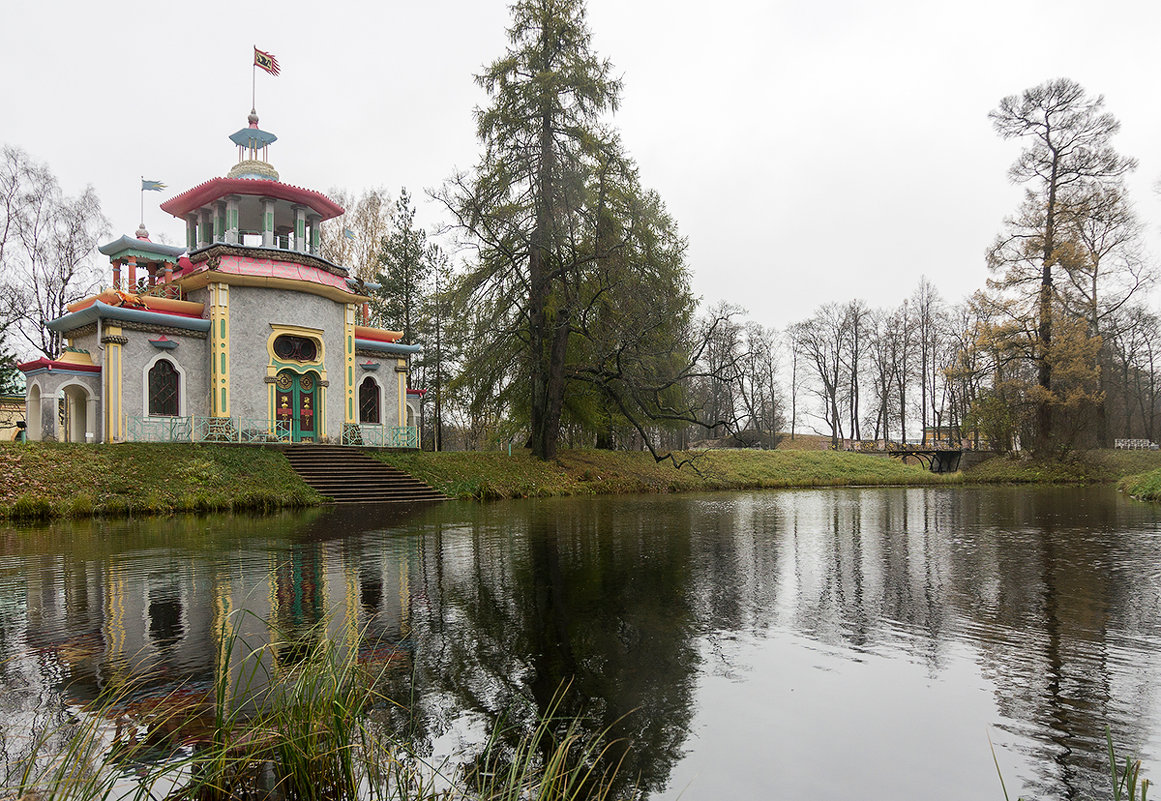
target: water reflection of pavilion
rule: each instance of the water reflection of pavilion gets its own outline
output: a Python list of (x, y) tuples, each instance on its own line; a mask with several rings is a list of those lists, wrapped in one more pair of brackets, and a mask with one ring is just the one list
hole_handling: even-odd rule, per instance
[[(192, 531), (177, 531), (162, 544), (142, 534), (134, 522), (100, 524), (73, 531), (65, 524), (43, 534), (47, 541), (31, 537), (15, 552), (20, 568), (0, 572), (0, 594), (7, 636), (0, 637), (0, 648), (18, 648), (18, 641), (38, 655), (45, 684), (62, 689), (76, 703), (93, 699), (104, 689), (140, 682), (143, 692), (157, 692), (176, 687), (208, 687), (221, 663), (224, 637), (235, 631), (243, 647), (234, 647), (230, 660), (236, 664), (248, 650), (270, 643), (274, 670), (297, 663), (324, 637), (359, 649), (366, 659), (397, 659), (408, 650), (398, 646), (408, 633), (415, 553), (414, 539), (380, 542), (364, 537), (349, 542), (342, 537), (356, 523), (349, 509), (294, 517), (212, 519), (205, 523), (215, 547), (227, 540), (232, 546), (225, 552), (206, 546), (201, 524)], [(73, 550), (58, 550), (52, 540), (72, 540)], [(356, 643), (349, 632), (363, 631), (365, 643)]]

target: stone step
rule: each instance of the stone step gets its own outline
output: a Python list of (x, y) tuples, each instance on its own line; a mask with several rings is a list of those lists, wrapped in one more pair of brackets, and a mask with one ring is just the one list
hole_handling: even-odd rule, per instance
[(436, 502), (447, 500), (446, 496), (402, 471), (384, 464), (353, 447), (312, 445), (284, 446), (282, 449), (295, 472), (309, 485), (321, 494), (331, 497), (335, 503), (370, 503), (397, 502), (401, 503)]

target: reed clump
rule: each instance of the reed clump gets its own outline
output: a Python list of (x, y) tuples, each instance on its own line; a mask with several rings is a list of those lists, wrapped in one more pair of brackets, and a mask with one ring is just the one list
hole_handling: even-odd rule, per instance
[[(236, 625), (223, 642), (216, 679), (208, 688), (181, 687), (157, 698), (141, 683), (128, 682), (110, 691), (60, 730), (43, 735), (19, 764), (18, 775), (6, 777), (16, 799), (165, 799), (169, 801), (343, 801), (368, 798), (395, 801), (572, 801), (609, 799), (616, 766), (606, 766), (604, 735), (590, 736), (578, 722), (558, 720), (559, 697), (529, 732), (498, 728), (480, 754), (460, 765), (431, 764), (372, 711), (396, 705), (381, 692), (386, 667), (360, 662), (357, 648), (345, 648), (328, 639), (323, 625), (298, 633), (272, 631), (271, 644), (248, 649)], [(345, 632), (336, 642), (351, 643), (350, 632)]]

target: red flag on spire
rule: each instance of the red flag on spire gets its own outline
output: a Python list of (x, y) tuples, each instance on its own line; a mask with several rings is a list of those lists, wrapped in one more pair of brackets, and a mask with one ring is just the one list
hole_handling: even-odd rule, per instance
[(280, 68), (276, 57), (272, 54), (259, 50), (255, 45), (254, 50), (254, 65), (275, 76), (279, 74)]

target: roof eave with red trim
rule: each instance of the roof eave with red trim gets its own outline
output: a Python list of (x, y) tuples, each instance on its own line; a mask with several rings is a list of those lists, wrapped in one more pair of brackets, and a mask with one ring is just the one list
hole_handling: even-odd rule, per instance
[(162, 210), (176, 217), (182, 217), (230, 194), (268, 197), (308, 206), (326, 220), (342, 215), (345, 209), (320, 192), (279, 182), (246, 178), (213, 178), (161, 204)]
[(51, 370), (56, 369), (61, 370), (96, 373), (101, 372), (102, 367), (95, 365), (86, 365), (54, 360), (50, 360), (44, 357), (41, 357), (35, 360), (16, 365), (19, 370), (26, 373), (40, 369), (46, 369)]

